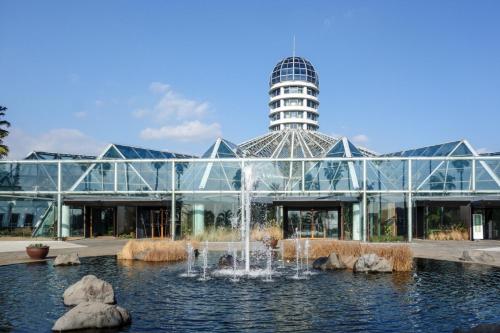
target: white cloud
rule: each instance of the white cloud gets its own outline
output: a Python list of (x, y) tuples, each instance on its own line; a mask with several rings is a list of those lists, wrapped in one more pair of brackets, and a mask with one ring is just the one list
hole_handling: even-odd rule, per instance
[(368, 136), (364, 134), (359, 134), (352, 137), (352, 141), (357, 144), (367, 144), (369, 140)]
[(476, 149), (476, 151), (478, 154), (482, 154), (491, 152), (490, 149), (483, 147), (481, 148)]
[(209, 108), (209, 104), (206, 102), (200, 102), (193, 100), (187, 99), (177, 94), (171, 90), (166, 91), (161, 99), (154, 108), (154, 113), (157, 119), (163, 120), (166, 119), (170, 119), (172, 116), (178, 119), (195, 119), (204, 116), (207, 112)]
[(167, 84), (166, 84), (159, 82), (152, 82), (149, 87), (150, 91), (154, 92), (155, 93), (164, 93), (170, 90), (170, 86)]
[(137, 118), (143, 118), (149, 114), (150, 112), (149, 110), (145, 109), (138, 109), (133, 111), (132, 110), (132, 115)]
[(104, 102), (103, 100), (98, 99), (96, 100), (95, 101), (95, 106), (98, 108), (102, 106), (103, 106)]
[(74, 115), (76, 118), (81, 119), (86, 117), (87, 116), (87, 112), (83, 111), (79, 111), (81, 112), (75, 112)]
[(106, 145), (76, 129), (62, 128), (57, 129), (53, 129), (38, 135), (32, 135), (20, 129), (12, 129), (10, 134), (6, 139), (6, 144), (10, 147), (9, 159), (22, 159), (32, 151), (40, 151), (66, 153), (80, 154), (97, 155), (104, 149)]
[(185, 122), (179, 125), (171, 126), (163, 126), (159, 128), (147, 128), (141, 131), (140, 135), (142, 139), (150, 140), (169, 139), (177, 140), (178, 141), (191, 142), (207, 140), (211, 140), (221, 135), (221, 129), (218, 123), (205, 124), (197, 120), (193, 121)]

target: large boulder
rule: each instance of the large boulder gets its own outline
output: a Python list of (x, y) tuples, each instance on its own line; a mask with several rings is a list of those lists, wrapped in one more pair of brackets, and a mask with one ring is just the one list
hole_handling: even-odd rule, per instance
[(76, 265), (80, 265), (80, 262), (79, 257), (77, 253), (72, 253), (70, 254), (61, 254), (56, 257), (54, 261), (53, 266), (63, 266)]
[(233, 268), (234, 261), (236, 260), (236, 265), (238, 265), (238, 261), (232, 255), (228, 254), (225, 254), (220, 257), (218, 262), (218, 266), (220, 269), (227, 268)]
[(340, 256), (333, 252), (327, 257), (321, 257), (315, 260), (312, 265), (314, 269), (327, 270), (332, 270), (345, 269), (346, 265), (344, 264), (340, 258)]
[(69, 306), (73, 305), (77, 305), (84, 302), (98, 302), (110, 304), (114, 304), (115, 300), (113, 288), (110, 283), (100, 279), (93, 275), (88, 275), (66, 289), (63, 295), (64, 299), (64, 304)]
[(372, 253), (373, 254), (366, 254), (359, 257), (354, 266), (354, 272), (367, 272), (371, 273), (380, 272), (392, 272), (393, 268), (392, 262), (384, 258), (378, 256)]
[(354, 269), (354, 266), (357, 261), (359, 258), (360, 257), (349, 255), (339, 255), (339, 259), (347, 269), (352, 270)]
[(316, 259), (315, 259), (312, 264), (313, 269), (317, 269), (318, 270), (322, 269), (322, 266), (328, 261), (328, 257), (320, 257)]
[(52, 328), (53, 331), (65, 331), (83, 329), (89, 329), (114, 328), (123, 326), (128, 324), (131, 322), (131, 318), (130, 314), (127, 310), (116, 305), (111, 305), (98, 302), (83, 302), (70, 310), (57, 320)]

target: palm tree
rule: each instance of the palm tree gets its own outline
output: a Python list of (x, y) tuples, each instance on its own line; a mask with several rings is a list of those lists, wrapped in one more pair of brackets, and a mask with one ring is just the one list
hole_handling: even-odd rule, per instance
[[(10, 122), (2, 119), (0, 121), (0, 158), (7, 156), (9, 152), (9, 148), (2, 142), (4, 142), (4, 138), (9, 134), (9, 132), (6, 128), (10, 127)], [(5, 116), (7, 109), (6, 107), (0, 105), (0, 118), (6, 117)]]
[(159, 176), (159, 169), (161, 169), (165, 163), (164, 162), (160, 162), (156, 161), (151, 163), (152, 165), (156, 170), (155, 186), (154, 190), (156, 191), (158, 190)]
[(233, 214), (231, 210), (229, 209), (230, 210), (226, 210), (219, 213), (217, 217), (217, 224), (219, 224), (223, 226), (226, 226), (231, 225), (231, 220), (233, 216)]
[(241, 188), (241, 169), (238, 169), (235, 174), (232, 180), (232, 184), (235, 190), (240, 190)]
[(469, 166), (470, 162), (467, 160), (453, 160), (452, 163), (453, 167), (459, 172), (460, 176), (460, 190), (463, 191), (463, 177), (464, 169)]
[(177, 189), (181, 189), (180, 188), (181, 177), (184, 172), (184, 171), (188, 166), (189, 164), (186, 162), (176, 162), (175, 164), (175, 168), (177, 176)]
[(342, 177), (342, 173), (341, 162), (327, 162), (326, 168), (324, 170), (324, 175), (329, 181), (333, 190), (336, 190), (336, 187)]

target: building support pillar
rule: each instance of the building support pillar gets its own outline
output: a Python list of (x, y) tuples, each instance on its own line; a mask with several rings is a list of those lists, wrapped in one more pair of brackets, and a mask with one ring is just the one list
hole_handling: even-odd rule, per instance
[(413, 208), (412, 187), (412, 160), (408, 160), (408, 201), (407, 205), (408, 209), (408, 234), (407, 239), (408, 237), (408, 242), (412, 242), (413, 224)]

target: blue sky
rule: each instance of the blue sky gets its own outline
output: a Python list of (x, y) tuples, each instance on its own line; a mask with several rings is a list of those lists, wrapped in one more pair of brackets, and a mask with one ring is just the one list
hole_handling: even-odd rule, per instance
[(297, 54), (310, 60), (320, 74), (320, 132), (332, 135), (346, 135), (359, 144), (381, 153), (465, 138), (482, 151), (500, 151), (500, 1), (488, 1), (165, 1), (0, 1), (0, 104), (9, 107), (8, 118), (12, 124), (12, 134), (8, 141), (12, 148), (11, 158), (21, 157), (33, 149), (88, 153), (96, 153), (107, 143), (113, 142), (190, 153), (202, 154), (219, 134), (236, 144), (267, 132), (268, 77), (273, 67), (281, 58), (291, 55), (293, 34), (297, 41)]

